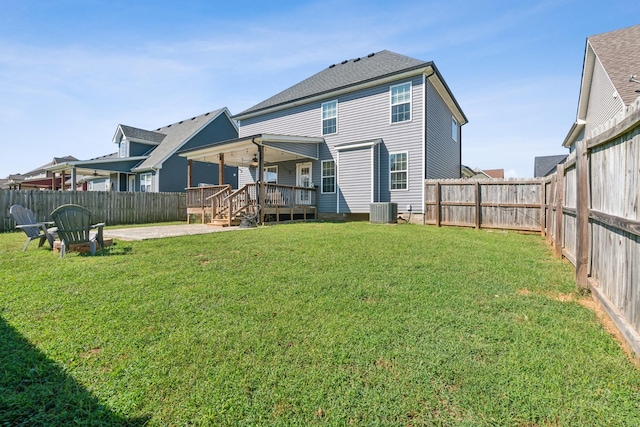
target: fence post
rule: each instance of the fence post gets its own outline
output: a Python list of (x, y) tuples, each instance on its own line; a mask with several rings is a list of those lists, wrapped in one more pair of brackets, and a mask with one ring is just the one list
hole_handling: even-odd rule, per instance
[(436, 226), (439, 227), (441, 226), (441, 210), (440, 201), (441, 203), (440, 196), (440, 183), (439, 181), (435, 183), (435, 216)]
[(564, 173), (564, 165), (557, 165), (557, 173), (556, 198), (557, 208), (556, 206), (555, 229), (555, 234), (554, 251), (556, 256), (560, 257), (562, 256), (563, 230), (563, 207), (564, 185), (565, 176)]
[(554, 216), (554, 208), (557, 203), (556, 200), (556, 183), (558, 174), (556, 170), (556, 173), (551, 177), (550, 182), (550, 189), (548, 197), (549, 198), (548, 205), (548, 212), (546, 216), (546, 222), (547, 236), (546, 238), (547, 244), (551, 245), (553, 243), (553, 239), (555, 231), (551, 228), (552, 219)]
[(475, 227), (476, 229), (480, 229), (481, 221), (481, 206), (480, 189), (480, 185), (478, 181), (476, 179), (475, 186)]
[(541, 236), (545, 238), (546, 234), (546, 182), (543, 178), (540, 183), (541, 189), (540, 193), (541, 195), (541, 209), (540, 216)]
[(576, 280), (577, 286), (584, 289), (588, 288), (588, 264), (589, 250), (588, 246), (589, 238), (589, 214), (590, 210), (589, 201), (589, 181), (588, 158), (588, 151), (585, 139), (576, 143), (576, 186), (577, 184), (576, 199)]

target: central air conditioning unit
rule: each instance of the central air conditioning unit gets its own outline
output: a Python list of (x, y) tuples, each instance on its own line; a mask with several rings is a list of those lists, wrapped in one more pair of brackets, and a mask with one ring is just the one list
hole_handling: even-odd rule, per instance
[(379, 202), (375, 203), (370, 203), (370, 223), (397, 223), (397, 203), (385, 202)]

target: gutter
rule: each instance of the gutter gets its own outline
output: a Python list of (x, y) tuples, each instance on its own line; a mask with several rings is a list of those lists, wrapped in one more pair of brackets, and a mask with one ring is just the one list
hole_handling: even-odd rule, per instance
[(585, 127), (586, 121), (581, 119), (577, 119), (573, 124), (570, 130), (564, 140), (562, 146), (568, 148), (574, 144), (577, 138), (580, 133)]

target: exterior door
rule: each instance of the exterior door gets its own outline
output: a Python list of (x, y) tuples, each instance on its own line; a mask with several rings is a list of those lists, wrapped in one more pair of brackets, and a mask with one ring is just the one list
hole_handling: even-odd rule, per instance
[[(311, 186), (312, 172), (312, 162), (306, 162), (304, 163), (298, 163), (296, 166), (296, 185), (299, 187), (303, 187), (307, 188)], [(302, 190), (298, 189), (296, 192), (296, 204), (301, 205), (311, 205), (311, 192), (308, 190)]]
[(135, 175), (129, 175), (128, 178), (128, 189), (126, 189), (130, 192), (134, 192), (135, 190)]

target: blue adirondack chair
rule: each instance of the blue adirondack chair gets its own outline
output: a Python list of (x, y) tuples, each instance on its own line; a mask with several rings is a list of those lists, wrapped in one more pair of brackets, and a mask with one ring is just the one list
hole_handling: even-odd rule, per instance
[(12, 205), (10, 208), (10, 214), (16, 223), (16, 228), (21, 229), (27, 236), (27, 240), (22, 251), (26, 251), (29, 243), (35, 239), (40, 239), (38, 247), (43, 245), (46, 239), (49, 243), (51, 249), (53, 247), (56, 236), (57, 228), (49, 227), (55, 223), (51, 222), (38, 222), (36, 219), (34, 214), (31, 210), (20, 205)]
[(92, 256), (96, 254), (96, 241), (101, 249), (104, 247), (103, 234), (103, 228), (106, 223), (91, 224), (91, 212), (87, 209), (81, 206), (72, 204), (60, 205), (50, 214), (57, 227), (57, 232), (61, 242), (60, 254), (64, 257), (66, 249), (76, 244), (89, 243)]

